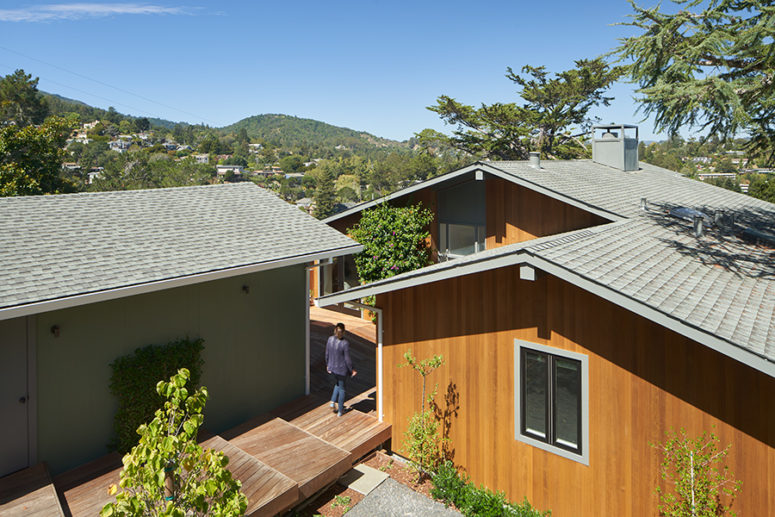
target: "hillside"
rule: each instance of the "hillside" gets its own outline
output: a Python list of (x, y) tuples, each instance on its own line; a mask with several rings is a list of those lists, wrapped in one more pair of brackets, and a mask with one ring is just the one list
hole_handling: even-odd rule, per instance
[(261, 140), (278, 147), (292, 147), (302, 143), (306, 146), (313, 148), (334, 148), (341, 145), (353, 150), (378, 147), (385, 148), (407, 148), (407, 143), (377, 137), (364, 132), (360, 132), (347, 128), (335, 126), (320, 121), (279, 114), (264, 114), (245, 118), (233, 124), (219, 129), (223, 134), (236, 133), (244, 128), (250, 138)]
[[(109, 111), (91, 106), (83, 102), (58, 95), (45, 92), (40, 92), (48, 103), (51, 115), (60, 115), (68, 113), (76, 113), (80, 115), (83, 122), (107, 118)], [(152, 127), (162, 127), (168, 129), (173, 128), (176, 124), (175, 122), (157, 118), (148, 117)]]

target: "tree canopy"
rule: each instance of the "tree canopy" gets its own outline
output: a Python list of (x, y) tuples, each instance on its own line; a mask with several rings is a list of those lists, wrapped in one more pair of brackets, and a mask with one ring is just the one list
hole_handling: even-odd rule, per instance
[(518, 75), (508, 67), (506, 77), (520, 87), (518, 94), (525, 102), (521, 105), (514, 103), (496, 103), (478, 108), (463, 104), (448, 96), (442, 94), (437, 100), (437, 104), (427, 109), (438, 113), (447, 124), (458, 126), (449, 141), (454, 147), (474, 155), (498, 159), (527, 159), (529, 151), (537, 151), (547, 158), (575, 158), (588, 155), (588, 151), (575, 132), (584, 134), (591, 122), (588, 118), (589, 109), (598, 105), (608, 105), (612, 99), (603, 94), (621, 73), (619, 67), (610, 67), (601, 57), (590, 60), (577, 60), (573, 69), (558, 73), (552, 78), (544, 67), (524, 66), (521, 71), (525, 76)]
[(18, 126), (24, 126), (42, 123), (48, 114), (48, 105), (37, 89), (38, 79), (32, 79), (31, 75), (25, 74), (24, 70), (18, 69), (13, 73), (0, 78), (0, 125), (14, 124)]
[(752, 156), (765, 155), (771, 159), (775, 153), (775, 53), (772, 46), (775, 35), (775, 8), (769, 0), (672, 0), (680, 9), (674, 14), (663, 12), (658, 6), (648, 9), (631, 2), (634, 12), (628, 25), (639, 29), (639, 34), (624, 39), (614, 51), (623, 60), (632, 60), (625, 68), (631, 81), (638, 84), (639, 102), (644, 113), (655, 117), (656, 129), (676, 133), (683, 127), (694, 127), (724, 139), (744, 131), (751, 136), (748, 148)]

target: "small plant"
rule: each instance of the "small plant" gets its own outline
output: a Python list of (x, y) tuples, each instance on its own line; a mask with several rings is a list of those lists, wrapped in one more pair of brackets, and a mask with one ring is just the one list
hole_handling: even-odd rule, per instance
[[(190, 394), (185, 386), (191, 377), (188, 369), (181, 369), (167, 381), (157, 383), (157, 392), (165, 400), (163, 408), (156, 411), (154, 419), (150, 423), (141, 425), (137, 431), (141, 440), (123, 459), (120, 484), (122, 491), (116, 496), (116, 502), (105, 505), (100, 513), (101, 517), (150, 515), (181, 516), (231, 516), (244, 514), (247, 507), (247, 499), (240, 491), (241, 483), (233, 478), (227, 468), (228, 458), (220, 452), (202, 449), (197, 442), (197, 435), (203, 420), (202, 414), (208, 395), (206, 388), (202, 387)], [(108, 492), (112, 495), (119, 489), (113, 484)]]
[[(729, 445), (722, 450), (718, 449), (719, 438), (714, 433), (705, 433), (694, 439), (688, 437), (685, 430), (681, 429), (678, 433), (672, 431), (667, 433), (667, 441), (663, 444), (652, 446), (663, 451), (663, 460), (661, 466), (661, 478), (674, 486), (672, 491), (664, 491), (659, 487), (655, 490), (659, 495), (661, 503), (658, 508), (661, 516), (669, 517), (710, 517), (724, 515), (736, 515), (730, 510), (733, 500), (741, 489), (742, 482), (734, 479), (734, 474), (725, 466), (721, 465), (729, 450)], [(722, 495), (727, 499), (728, 504), (721, 503)]]
[(447, 461), (440, 465), (437, 471), (432, 478), (431, 495), (446, 505), (452, 504), (466, 516), (480, 516), (497, 517), (504, 516), (527, 517), (547, 517), (551, 515), (550, 511), (542, 512), (532, 507), (526, 498), (521, 504), (512, 503), (507, 500), (504, 492), (494, 492), (482, 486), (476, 487), (467, 476), (461, 476), (451, 461)]
[[(422, 477), (423, 473), (429, 473), (438, 466), (443, 459), (443, 444), (445, 439), (439, 433), (439, 423), (432, 409), (425, 409), (426, 399), (426, 383), (428, 375), (445, 363), (442, 355), (435, 355), (431, 358), (420, 360), (415, 359), (410, 349), (403, 355), (406, 362), (398, 365), (400, 367), (410, 366), (422, 376), (421, 411), (414, 414), (409, 418), (409, 425), (405, 434), (403, 450), (418, 473), (418, 483)], [(436, 393), (435, 387), (433, 391), (427, 398), (427, 402), (431, 405)]]
[(350, 506), (352, 500), (350, 496), (345, 496), (337, 495), (334, 497), (334, 501), (331, 505), (332, 509), (340, 506), (343, 508), (343, 512), (346, 513), (351, 509)]
[(379, 470), (383, 472), (385, 472), (391, 469), (392, 469), (394, 460), (391, 458), (386, 465), (383, 465), (379, 467)]

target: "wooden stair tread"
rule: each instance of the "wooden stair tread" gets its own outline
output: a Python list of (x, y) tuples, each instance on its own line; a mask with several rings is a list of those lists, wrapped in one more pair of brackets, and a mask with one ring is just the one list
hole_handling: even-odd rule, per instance
[(0, 478), (0, 515), (12, 517), (17, 516), (65, 516), (47, 467), (43, 462), (39, 464)]

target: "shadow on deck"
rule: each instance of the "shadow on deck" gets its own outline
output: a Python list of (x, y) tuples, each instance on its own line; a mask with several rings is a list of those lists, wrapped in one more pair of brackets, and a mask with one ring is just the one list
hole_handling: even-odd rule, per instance
[[(311, 331), (311, 395), (302, 397), (218, 435), (202, 435), (202, 447), (221, 451), (229, 457), (229, 468), (235, 478), (241, 481), (243, 492), (249, 500), (246, 515), (277, 515), (294, 508), (335, 482), (362, 457), (391, 438), (391, 426), (377, 421), (375, 414), (374, 359), (375, 346), (368, 322), (318, 309), (312, 314)], [(109, 485), (120, 482), (121, 458), (115, 452), (55, 477), (52, 482), (45, 464), (39, 464), (0, 479), (0, 516), (97, 516), (103, 506), (115, 498), (108, 493)], [(324, 364), (325, 341), (332, 331), (334, 323), (345, 319), (351, 342), (351, 352), (359, 375), (347, 382), (348, 393), (354, 394), (345, 405), (350, 409), (339, 418), (328, 405), (331, 383)]]

